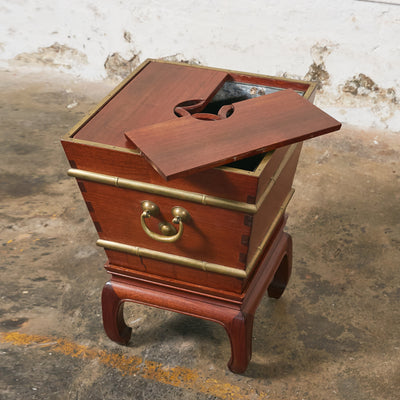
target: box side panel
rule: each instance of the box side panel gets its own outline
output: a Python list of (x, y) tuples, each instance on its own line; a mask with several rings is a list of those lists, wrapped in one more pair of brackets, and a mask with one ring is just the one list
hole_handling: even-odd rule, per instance
[[(284, 166), (281, 172), (270, 189), (265, 199), (259, 207), (256, 214), (252, 217), (252, 224), (251, 239), (249, 244), (248, 261), (252, 259), (259, 245), (265, 236), (281, 207), (284, 201), (287, 197), (291, 189), (301, 149), (301, 144), (297, 144), (294, 151), (290, 153), (290, 157)], [(290, 149), (290, 145), (286, 150), (284, 154), (275, 152), (272, 158), (276, 155), (277, 158), (282, 160), (289, 151)], [(271, 159), (272, 162), (276, 165), (281, 165), (282, 161), (280, 163)]]
[(190, 175), (190, 174), (238, 160), (270, 150), (325, 134), (340, 129), (340, 123), (316, 107), (292, 90), (286, 90), (233, 103), (234, 111), (230, 117), (211, 122), (195, 118), (189, 115), (155, 124), (131, 131), (126, 134), (140, 149), (149, 161), (160, 173), (167, 180)]
[(106, 267), (113, 272), (118, 272), (125, 275), (148, 279), (165, 283), (167, 282), (174, 286), (182, 287), (215, 295), (220, 295), (224, 297), (239, 298), (243, 290), (244, 283), (243, 279), (218, 274), (199, 270), (173, 264), (156, 260), (141, 258), (125, 253), (114, 251), (106, 250), (107, 258), (116, 263)]
[(271, 157), (267, 164), (260, 173), (259, 178), (258, 185), (258, 189), (256, 197), (256, 202), (260, 200), (260, 198), (264, 193), (268, 186), (271, 182), (271, 178), (273, 178), (281, 167), (285, 160), (284, 160), (290, 146), (287, 146), (277, 149), (273, 152)]
[(71, 167), (93, 172), (160, 185), (164, 186), (228, 199), (247, 203), (254, 203), (257, 189), (258, 178), (251, 173), (238, 173), (234, 172), (230, 169), (219, 169), (217, 168), (195, 174), (187, 178), (177, 179), (167, 182), (159, 176), (157, 172), (151, 167), (145, 159), (135, 152), (125, 152), (116, 150), (110, 147), (99, 147), (77, 142), (67, 140), (63, 140), (62, 143)]
[[(211, 263), (223, 265), (235, 268), (244, 269), (250, 228), (246, 223), (247, 219), (245, 214), (241, 213), (169, 198), (161, 196), (124, 189), (87, 181), (78, 180), (79, 186), (101, 239), (105, 240), (148, 249)], [(183, 235), (179, 240), (173, 243), (166, 243), (157, 241), (144, 232), (141, 223), (141, 216), (142, 212), (141, 203), (146, 200), (150, 201), (158, 205), (160, 212), (158, 216), (145, 219), (146, 225), (151, 232), (160, 234), (159, 224), (163, 222), (172, 223), (173, 216), (171, 212), (172, 208), (178, 206), (185, 208), (191, 216), (191, 221), (183, 224)], [(173, 224), (177, 230), (179, 225)]]

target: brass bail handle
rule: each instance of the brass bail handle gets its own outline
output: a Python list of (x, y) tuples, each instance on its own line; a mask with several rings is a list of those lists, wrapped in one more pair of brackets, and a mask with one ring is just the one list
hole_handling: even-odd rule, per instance
[(187, 210), (182, 207), (178, 206), (172, 208), (171, 212), (173, 216), (172, 223), (180, 225), (177, 232), (175, 226), (170, 223), (166, 222), (160, 222), (159, 226), (161, 234), (153, 232), (147, 227), (146, 222), (146, 218), (155, 217), (160, 214), (160, 210), (158, 206), (154, 203), (148, 200), (146, 200), (141, 203), (141, 207), (143, 211), (141, 215), (141, 224), (144, 231), (148, 236), (157, 241), (171, 243), (178, 241), (182, 237), (184, 228), (182, 223), (190, 221), (190, 215)]

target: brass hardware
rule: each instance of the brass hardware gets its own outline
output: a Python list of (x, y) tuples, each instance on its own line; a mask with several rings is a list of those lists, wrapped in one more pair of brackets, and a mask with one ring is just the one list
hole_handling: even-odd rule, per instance
[(266, 234), (261, 243), (257, 248), (255, 253), (249, 263), (247, 264), (246, 269), (247, 276), (249, 276), (256, 265), (266, 246), (277, 225), (284, 214), (287, 207), (296, 189), (292, 188), (283, 202), (275, 218), (269, 228)]
[(134, 190), (141, 192), (149, 193), (196, 203), (252, 214), (256, 213), (257, 210), (255, 205), (223, 198), (182, 190), (159, 185), (122, 178), (78, 169), (68, 169), (68, 175), (75, 178), (122, 188)]
[(179, 224), (179, 228), (177, 232), (174, 226), (166, 222), (160, 222), (159, 227), (161, 234), (154, 233), (146, 226), (145, 218), (156, 217), (160, 214), (160, 210), (158, 206), (154, 203), (148, 200), (146, 200), (141, 203), (141, 206), (143, 211), (141, 215), (141, 224), (143, 229), (148, 236), (157, 241), (171, 243), (178, 241), (182, 237), (184, 228), (182, 223), (190, 221), (190, 214), (182, 207), (177, 206), (172, 208), (171, 212), (174, 217), (172, 221), (175, 224)]
[(95, 244), (108, 250), (118, 251), (134, 255), (140, 257), (162, 261), (206, 271), (213, 272), (239, 278), (246, 278), (246, 272), (243, 270), (217, 264), (207, 262), (190, 258), (148, 249), (105, 240), (99, 239)]
[(280, 175), (295, 151), (298, 145), (296, 144), (292, 144), (288, 149), (277, 169), (275, 173), (270, 179), (269, 183), (264, 191), (260, 196), (257, 202), (257, 206), (259, 204), (261, 205), (264, 201), (272, 189), (272, 188), (278, 179)]
[(279, 177), (284, 168), (299, 144), (294, 144), (289, 147), (275, 174), (270, 179), (269, 183), (264, 191), (260, 196), (256, 204), (251, 204), (243, 202), (182, 190), (159, 185), (122, 178), (78, 169), (68, 169), (68, 175), (76, 178), (127, 189), (153, 194), (210, 206), (236, 211), (251, 214), (255, 214), (270, 192), (273, 186)]
[(160, 222), (159, 225), (159, 229), (162, 235), (167, 236), (172, 236), (176, 234), (177, 232), (176, 228), (171, 223), (165, 222)]
[(158, 206), (154, 203), (150, 201), (146, 200), (141, 203), (141, 206), (144, 213), (146, 213), (146, 218), (151, 217), (151, 216), (156, 217), (160, 214), (160, 210)]
[(245, 270), (238, 269), (218, 264), (210, 263), (203, 261), (152, 250), (148, 249), (116, 242), (99, 239), (96, 243), (99, 246), (109, 250), (118, 251), (134, 255), (139, 257), (148, 258), (180, 265), (206, 271), (243, 279), (248, 278), (256, 265), (280, 220), (282, 217), (290, 200), (294, 193), (294, 189), (292, 189), (282, 204), (278, 213), (269, 228), (261, 243), (257, 248), (257, 250), (251, 260), (247, 265)]

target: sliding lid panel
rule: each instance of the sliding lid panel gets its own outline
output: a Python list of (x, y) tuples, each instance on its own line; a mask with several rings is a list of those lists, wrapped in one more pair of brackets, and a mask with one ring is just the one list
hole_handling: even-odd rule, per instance
[(128, 142), (124, 135), (125, 131), (176, 118), (174, 111), (175, 106), (187, 100), (196, 100), (204, 107), (229, 77), (226, 72), (203, 68), (164, 63), (150, 62), (130, 81), (117, 93), (88, 121), (75, 133), (74, 138), (119, 147), (132, 147), (132, 143)]
[(218, 116), (206, 114), (198, 114), (188, 115), (126, 132), (126, 137), (137, 146), (155, 169), (167, 180), (184, 176), (251, 156), (255, 154), (272, 150), (286, 145), (304, 140), (340, 129), (341, 124), (337, 121), (290, 89), (227, 105), (221, 109)]

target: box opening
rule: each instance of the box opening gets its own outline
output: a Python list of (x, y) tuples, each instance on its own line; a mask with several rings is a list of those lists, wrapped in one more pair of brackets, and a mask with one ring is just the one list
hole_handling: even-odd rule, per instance
[(246, 171), (253, 172), (257, 169), (261, 162), (264, 158), (266, 154), (265, 153), (261, 153), (254, 156), (243, 159), (227, 164), (224, 165), (224, 167), (228, 167), (232, 168)]
[[(246, 83), (232, 80), (224, 83), (223, 85), (208, 104), (202, 111), (202, 113), (217, 114), (222, 106), (265, 95), (271, 94), (285, 89), (260, 84)], [(264, 158), (266, 154), (262, 153), (224, 165), (223, 167), (227, 167), (252, 172), (256, 171), (261, 162)], [(297, 91), (301, 94), (305, 93), (302, 91)]]
[(219, 109), (223, 106), (249, 99), (255, 98), (261, 96), (270, 94), (278, 91), (285, 90), (282, 88), (272, 87), (263, 85), (233, 81), (226, 81), (208, 104), (202, 111), (202, 113), (218, 114)]

